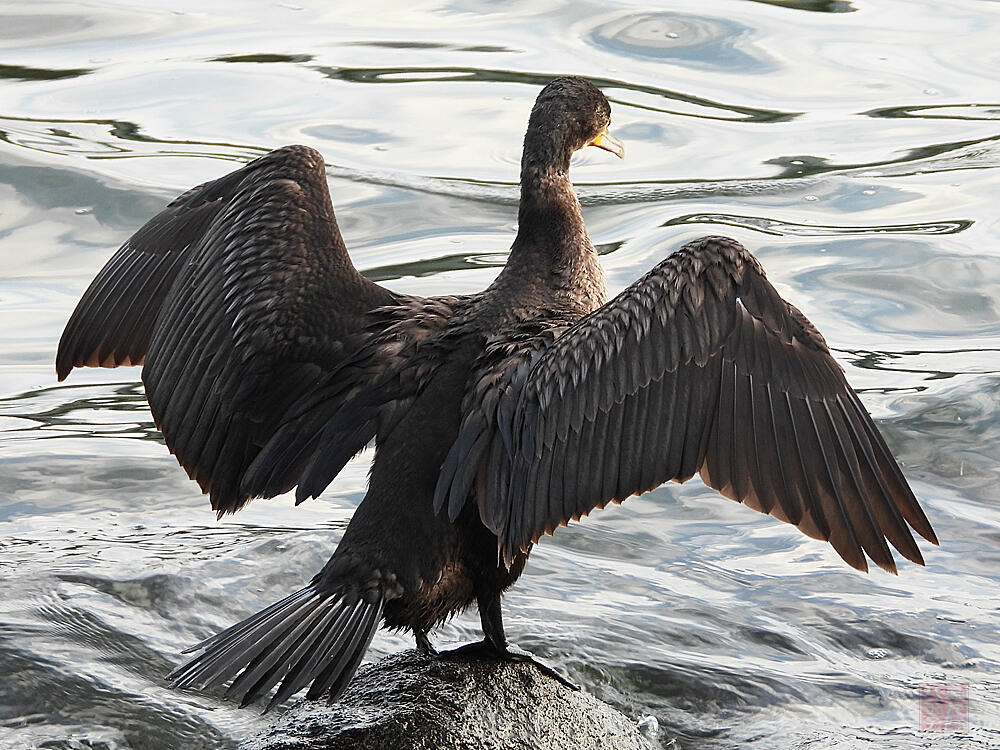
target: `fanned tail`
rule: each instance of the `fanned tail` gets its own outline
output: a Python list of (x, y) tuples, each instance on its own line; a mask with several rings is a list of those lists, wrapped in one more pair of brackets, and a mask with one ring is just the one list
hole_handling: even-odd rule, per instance
[(174, 686), (205, 688), (220, 685), (235, 677), (226, 694), (227, 698), (243, 694), (240, 706), (244, 707), (256, 701), (280, 682), (280, 687), (267, 705), (265, 712), (311, 682), (307, 697), (313, 700), (327, 693), (333, 702), (340, 697), (359, 665), (381, 620), (383, 594), (377, 590), (322, 591), (315, 582), (184, 652), (202, 652), (167, 676)]

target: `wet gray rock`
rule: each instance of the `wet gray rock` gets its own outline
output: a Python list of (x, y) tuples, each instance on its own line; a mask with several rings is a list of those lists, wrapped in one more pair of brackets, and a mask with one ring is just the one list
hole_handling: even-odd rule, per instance
[(339, 704), (329, 705), (324, 701), (300, 701), (279, 718), (269, 729), (239, 745), (242, 750), (563, 750), (650, 750), (651, 745), (639, 731), (635, 721), (589, 695), (566, 688), (531, 665), (478, 660), (468, 662), (437, 659), (407, 650), (360, 669)]

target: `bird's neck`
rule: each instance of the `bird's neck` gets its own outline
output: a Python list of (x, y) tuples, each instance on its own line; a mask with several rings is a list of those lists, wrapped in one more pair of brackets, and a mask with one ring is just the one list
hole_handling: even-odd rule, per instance
[(537, 168), (528, 162), (522, 165), (518, 231), (506, 266), (498, 281), (504, 287), (511, 285), (542, 295), (540, 299), (559, 308), (568, 307), (583, 313), (603, 303), (606, 297), (603, 269), (585, 228), (578, 200), (568, 178), (568, 156), (564, 168)]
[(511, 250), (510, 262), (527, 263), (541, 272), (556, 272), (570, 268), (580, 255), (595, 253), (584, 226), (579, 203), (568, 176), (568, 170), (550, 167), (541, 169), (527, 163), (521, 170), (521, 193), (518, 215), (518, 233)]

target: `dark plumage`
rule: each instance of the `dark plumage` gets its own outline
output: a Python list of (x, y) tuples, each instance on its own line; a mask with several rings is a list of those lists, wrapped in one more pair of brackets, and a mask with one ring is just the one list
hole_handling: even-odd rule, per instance
[(75, 366), (140, 364), (153, 415), (171, 450), (222, 514), (297, 486), (297, 501), (319, 494), (353, 455), (374, 439), (377, 448), (368, 491), (330, 561), (305, 588), (195, 647), (200, 653), (171, 676), (178, 686), (221, 684), (235, 678), (229, 690), (251, 703), (281, 682), (272, 704), (311, 684), (308, 696), (340, 696), (380, 624), (412, 630), (420, 647), (430, 650), (427, 632), (475, 601), (481, 613), (487, 651), (512, 659), (531, 658), (506, 644), (500, 610), (500, 595), (519, 577), (533, 543), (557, 526), (669, 480), (684, 481), (696, 473), (723, 494), (829, 541), (849, 565), (866, 570), (866, 556), (887, 570), (896, 571), (887, 541), (912, 562), (923, 562), (908, 526), (936, 544), (934, 533), (877, 430), (820, 335), (799, 311), (779, 297), (754, 257), (735, 240), (708, 236), (684, 246), (607, 304), (603, 274), (567, 174), (572, 153), (590, 143), (621, 153), (606, 131), (611, 109), (600, 91), (579, 78), (559, 78), (540, 92), (525, 135), (518, 228), (507, 265), (489, 288), (473, 296), (424, 299), (396, 294), (362, 278), (351, 264), (335, 221), (320, 154), (301, 145), (280, 149), (178, 198), (127, 241), (86, 291), (64, 332), (56, 362), (60, 380)]

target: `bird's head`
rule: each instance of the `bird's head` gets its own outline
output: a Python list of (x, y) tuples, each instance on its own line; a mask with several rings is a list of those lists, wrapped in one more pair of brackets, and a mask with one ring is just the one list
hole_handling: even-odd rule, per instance
[(611, 116), (611, 108), (604, 94), (590, 82), (575, 76), (554, 78), (539, 94), (532, 109), (525, 141), (525, 157), (542, 163), (567, 164), (572, 153), (590, 144), (624, 157), (624, 145), (608, 133)]

